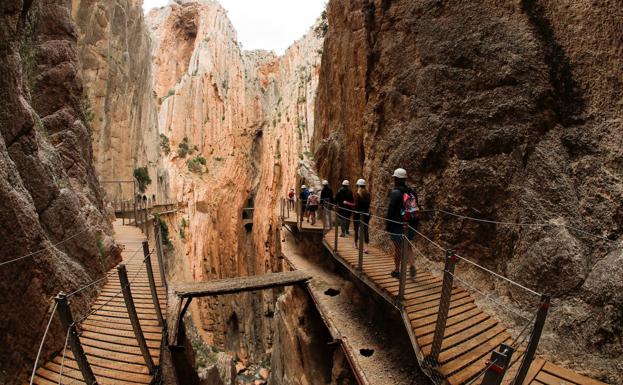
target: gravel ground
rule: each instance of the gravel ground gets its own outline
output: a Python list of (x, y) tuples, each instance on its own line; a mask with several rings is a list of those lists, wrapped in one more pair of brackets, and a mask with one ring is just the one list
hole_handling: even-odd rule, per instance
[[(419, 385), (430, 384), (430, 381), (420, 370), (413, 352), (391, 345), (387, 333), (378, 329), (365, 314), (370, 312), (359, 307), (349, 294), (354, 290), (352, 283), (335, 273), (311, 261), (319, 259), (321, 255), (309, 256), (304, 256), (290, 234), (286, 234), (282, 250), (284, 255), (294, 267), (313, 276), (310, 285), (312, 293), (316, 298), (321, 314), (332, 321), (334, 327), (341, 336), (346, 338), (349, 346), (352, 350), (351, 354), (355, 359), (370, 384), (379, 385), (389, 385), (406, 384)], [(374, 349), (373, 355), (366, 357), (360, 353), (360, 349)], [(340, 294), (332, 296), (324, 293), (329, 289), (339, 290)]]

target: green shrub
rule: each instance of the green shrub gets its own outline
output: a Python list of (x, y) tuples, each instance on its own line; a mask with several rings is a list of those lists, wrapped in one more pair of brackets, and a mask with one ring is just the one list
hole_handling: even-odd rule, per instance
[(197, 155), (196, 157), (187, 161), (187, 166), (189, 170), (189, 171), (200, 174), (205, 172), (206, 170), (205, 166), (207, 162), (205, 158), (201, 155)]
[(163, 134), (160, 134), (160, 146), (163, 152), (167, 155), (170, 153), (170, 142), (168, 137)]
[(148, 171), (147, 167), (139, 167), (135, 169), (134, 170), (133, 174), (138, 183), (138, 187), (140, 192), (143, 193), (145, 192), (147, 186), (152, 182), (150, 177)]
[(188, 226), (188, 222), (184, 219), (186, 218), (182, 218), (179, 228), (179, 233), (182, 240), (186, 240), (186, 236), (185, 231)]
[(184, 137), (178, 146), (178, 155), (182, 158), (183, 158), (190, 153), (191, 148), (187, 137)]
[(169, 237), (169, 230), (168, 226), (164, 220), (162, 219), (160, 215), (156, 214), (155, 216), (159, 223), (161, 231), (163, 245), (169, 246), (173, 246), (171, 241)]

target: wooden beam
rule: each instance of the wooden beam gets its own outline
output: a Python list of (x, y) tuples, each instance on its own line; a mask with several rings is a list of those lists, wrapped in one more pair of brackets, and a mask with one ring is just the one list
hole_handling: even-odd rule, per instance
[(202, 297), (237, 293), (286, 286), (305, 282), (312, 278), (311, 276), (301, 271), (288, 271), (286, 272), (274, 273), (244, 277), (239, 277), (201, 282), (190, 282), (171, 285), (173, 292), (177, 297), (186, 298)]

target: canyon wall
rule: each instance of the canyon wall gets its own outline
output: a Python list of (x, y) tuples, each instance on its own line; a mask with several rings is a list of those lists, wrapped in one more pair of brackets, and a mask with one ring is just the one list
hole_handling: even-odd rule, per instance
[[(330, 1), (328, 11), (329, 30), (325, 39), (316, 104), (316, 125), (313, 143), (319, 172), (336, 184), (343, 178), (368, 180), (374, 203), (385, 207), (394, 167), (406, 168), (425, 208), (445, 209), (460, 214), (506, 222), (547, 223), (551, 226), (506, 226), (465, 220), (439, 213), (422, 222), (420, 229), (434, 240), (532, 288), (554, 295), (547, 337), (541, 346), (544, 353), (556, 351), (558, 358), (613, 383), (621, 382), (623, 304), (621, 277), (623, 214), (623, 177), (622, 94), (623, 10), (618, 2), (560, 1), (415, 1)], [(482, 288), (499, 292), (529, 303), (525, 296), (472, 271)], [(440, 254), (420, 237), (416, 245), (431, 256)]]
[[(296, 170), (308, 146), (302, 138), (310, 139), (313, 111), (313, 99), (321, 41), (313, 35), (298, 42), (281, 58), (265, 51), (242, 51), (234, 29), (221, 6), (213, 1), (181, 1), (149, 12), (147, 19), (153, 41), (153, 88), (159, 103), (158, 130), (169, 145), (169, 152), (162, 158), (163, 174), (173, 198), (182, 203), (176, 222), (170, 229), (175, 248), (174, 281), (196, 281), (267, 273), (280, 270), (279, 245), (278, 197), (294, 182)], [(197, 330), (206, 342), (225, 348), (243, 362), (263, 360), (272, 345), (272, 317), (276, 292), (264, 291), (220, 298), (194, 301), (190, 310)], [(313, 62), (304, 57), (310, 52), (316, 53)]]
[[(91, 128), (78, 57), (77, 34), (71, 18), (70, 2), (64, 1), (23, 1), (8, 0), (0, 4), (0, 98), (0, 241), (2, 245), (0, 264), (19, 257), (26, 258), (0, 266), (0, 381), (4, 384), (24, 383), (32, 368), (37, 348), (52, 310), (53, 297), (60, 291), (70, 292), (102, 276), (112, 265), (117, 254), (110, 235), (112, 231), (104, 207), (101, 190), (96, 179), (91, 146)], [(62, 348), (65, 334), (55, 316), (41, 357), (47, 357), (49, 353)], [(94, 287), (72, 297), (71, 307), (76, 319), (87, 311), (95, 292)]]
[(95, 166), (109, 201), (132, 198), (133, 189), (131, 184), (108, 183), (117, 180), (132, 181), (134, 168), (147, 167), (152, 181), (146, 192), (149, 196), (156, 194), (159, 199), (166, 196), (166, 184), (158, 165), (160, 154), (160, 140), (157, 124), (157, 100), (152, 88), (152, 50), (150, 37), (143, 15), (142, 0), (100, 1), (72, 0), (72, 16), (78, 28), (78, 51), (88, 104), (87, 117), (91, 124)]

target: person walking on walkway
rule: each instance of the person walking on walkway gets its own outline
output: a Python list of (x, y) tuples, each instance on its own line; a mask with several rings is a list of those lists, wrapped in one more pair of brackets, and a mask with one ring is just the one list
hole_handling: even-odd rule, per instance
[[(386, 223), (386, 229), (389, 233), (394, 247), (394, 254), (395, 270), (391, 272), (391, 277), (400, 278), (400, 273), (402, 242), (402, 238), (404, 231), (404, 224), (408, 225), (406, 235), (407, 239), (412, 240), (415, 234), (413, 229), (417, 229), (419, 212), (420, 208), (416, 191), (406, 185), (407, 173), (405, 169), (398, 168), (393, 172), (394, 188), (390, 191)], [(416, 272), (413, 258), (410, 255), (410, 248), (407, 248), (404, 255), (408, 257), (411, 277), (415, 278)]]
[(307, 201), (307, 210), (309, 214), (310, 224), (314, 225), (316, 221), (316, 214), (320, 202), (320, 198), (311, 187), (309, 190), (309, 195)]
[(308, 192), (307, 187), (304, 183), (301, 187), (301, 190), (299, 196), (300, 206), (300, 210), (301, 220), (302, 222), (302, 218), (306, 218), (306, 215), (307, 199), (309, 195), (309, 190)]
[(293, 186), (288, 193), (288, 203), (290, 211), (295, 209), (295, 190)]
[(332, 226), (330, 213), (331, 209), (331, 205), (334, 203), (333, 196), (333, 192), (327, 180), (323, 180), (322, 183), (323, 187), (321, 191), (320, 197), (322, 209), (322, 219), (327, 229), (331, 230)]
[(364, 179), (360, 179), (356, 181), (357, 191), (354, 196), (354, 202), (349, 204), (355, 212), (353, 214), (354, 236), (353, 248), (358, 249), (359, 233), (360, 226), (363, 226), (364, 240), (364, 253), (368, 253), (369, 235), (370, 208), (371, 200), (371, 196), (369, 192), (366, 188), (366, 183)]
[(354, 200), (352, 191), (349, 188), (349, 180), (344, 180), (341, 187), (338, 191), (335, 198), (336, 203), (338, 207), (337, 212), (341, 229), (341, 237), (345, 237), (349, 235), (350, 217), (351, 212), (348, 208), (348, 202), (352, 202)]

